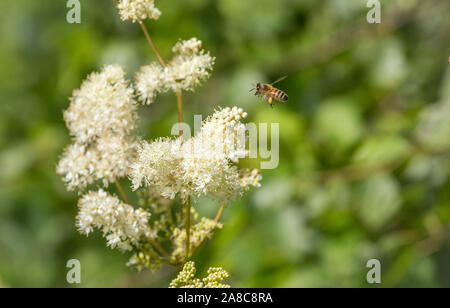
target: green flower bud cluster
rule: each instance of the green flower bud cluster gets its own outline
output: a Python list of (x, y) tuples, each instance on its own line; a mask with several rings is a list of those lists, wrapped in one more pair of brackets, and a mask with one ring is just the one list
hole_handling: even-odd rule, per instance
[(170, 284), (170, 288), (229, 288), (230, 286), (221, 282), (225, 279), (229, 278), (229, 274), (223, 269), (219, 267), (212, 267), (208, 269), (208, 276), (202, 279), (194, 278), (196, 273), (195, 263), (192, 261), (188, 261), (190, 262), (186, 262), (182, 270), (174, 280)]

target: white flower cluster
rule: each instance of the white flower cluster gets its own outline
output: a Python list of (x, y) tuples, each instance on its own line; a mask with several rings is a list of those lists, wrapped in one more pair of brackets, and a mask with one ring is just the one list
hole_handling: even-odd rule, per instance
[(132, 244), (136, 246), (143, 237), (151, 237), (152, 233), (149, 227), (148, 221), (151, 214), (140, 208), (136, 210), (131, 206), (120, 201), (117, 197), (110, 195), (102, 190), (95, 192), (93, 191), (86, 194), (80, 199), (78, 204), (79, 210), (76, 225), (82, 234), (88, 235), (96, 228), (101, 229), (109, 247), (113, 248), (117, 248), (124, 251), (132, 249)]
[(66, 184), (69, 191), (85, 188), (99, 180), (103, 181), (103, 186), (107, 186), (117, 178), (126, 176), (129, 169), (130, 162), (135, 158), (138, 142), (134, 142), (131, 138), (127, 139), (117, 136), (113, 136), (107, 139), (102, 138), (89, 145), (74, 143), (66, 147), (58, 165), (57, 170), (59, 174), (63, 175), (63, 180)]
[(137, 105), (133, 97), (133, 90), (125, 79), (125, 74), (120, 66), (110, 65), (105, 67), (101, 73), (93, 73), (83, 83), (79, 89), (74, 91), (70, 106), (64, 113), (64, 117), (74, 142), (66, 148), (57, 167), (57, 172), (62, 175), (68, 190), (82, 189), (99, 180), (106, 186), (117, 178), (125, 176), (129, 169), (130, 162), (134, 158), (138, 144), (137, 139), (132, 133), (136, 127), (137, 113), (136, 114)]
[(209, 154), (206, 152), (211, 151), (216, 155), (221, 154), (233, 162), (238, 162), (239, 158), (245, 157), (247, 153), (245, 149), (246, 137), (246, 129), (244, 124), (239, 122), (247, 117), (247, 113), (241, 108), (233, 107), (234, 108), (227, 107), (217, 111), (211, 116), (206, 119), (203, 123), (200, 131), (196, 137), (194, 146), (195, 154), (200, 155)]
[(134, 130), (136, 126), (137, 112), (136, 114), (137, 106), (133, 98), (133, 90), (125, 79), (125, 74), (122, 68), (117, 65), (109, 65), (104, 67), (103, 71), (99, 73), (94, 72), (83, 82), (80, 88), (74, 91), (71, 99), (69, 108), (64, 112), (64, 119), (71, 134), (77, 142), (88, 142), (106, 136), (113, 134), (125, 136)]
[(203, 81), (210, 77), (208, 70), (212, 70), (214, 64), (215, 58), (211, 57), (209, 53), (200, 48), (203, 46), (201, 41), (195, 38), (191, 38), (190, 40), (178, 42), (173, 48), (174, 57), (170, 63), (169, 68), (166, 73), (167, 75), (165, 80), (168, 87), (175, 92), (182, 90), (193, 91), (195, 86), (199, 85)]
[(220, 110), (203, 122), (199, 133), (188, 141), (182, 142), (180, 138), (174, 139), (160, 139), (150, 143), (143, 141), (139, 147), (136, 161), (131, 167), (130, 177), (135, 190), (142, 186), (152, 186), (161, 196), (172, 199), (179, 193), (183, 200), (190, 196), (199, 196), (204, 195), (220, 201), (225, 202), (236, 199), (251, 185), (257, 186), (260, 176), (254, 176), (251, 181), (245, 179), (237, 167), (232, 163), (245, 156), (245, 126), (239, 121), (247, 116), (242, 109), (234, 107)]
[(178, 42), (172, 49), (174, 56), (165, 68), (158, 63), (153, 63), (147, 66), (142, 67), (136, 75), (136, 80), (135, 87), (140, 100), (145, 104), (149, 104), (153, 103), (157, 93), (166, 92), (170, 90), (176, 92), (183, 90), (188, 91), (193, 91), (196, 86), (200, 84), (210, 76), (209, 71), (213, 69), (215, 58), (201, 48), (203, 43), (194, 37), (189, 40)]
[(154, 4), (154, 0), (119, 0), (118, 5), (119, 13), (123, 21), (130, 20), (134, 22), (140, 21), (144, 20), (148, 18), (157, 20), (161, 15), (161, 11), (156, 8)]

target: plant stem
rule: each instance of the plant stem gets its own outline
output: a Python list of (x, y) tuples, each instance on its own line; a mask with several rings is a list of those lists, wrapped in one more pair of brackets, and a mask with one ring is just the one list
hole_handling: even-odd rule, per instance
[[(153, 42), (149, 33), (146, 27), (146, 26), (142, 20), (138, 20), (138, 22), (147, 39), (151, 47), (155, 53), (158, 59), (161, 63), (163, 66), (167, 66), (167, 63), (162, 56), (161, 56)], [(119, 2), (118, 0), (113, 0), (113, 1), (116, 5), (120, 3)]]
[(186, 238), (185, 247), (185, 251), (186, 253), (185, 258), (188, 259), (190, 254), (190, 218), (191, 214), (190, 212), (191, 208), (191, 204), (190, 195), (187, 199), (186, 207), (185, 208), (186, 212), (185, 213), (186, 215), (185, 220)]
[(218, 212), (216, 216), (214, 221), (216, 222), (214, 223), (218, 223), (221, 216), (223, 212), (225, 207), (225, 203), (223, 203), (220, 207)]
[(122, 187), (117, 179), (115, 180), (115, 184), (124, 201), (128, 204), (131, 205), (131, 203), (127, 196), (126, 195)]
[[(166, 256), (168, 257), (168, 260), (161, 259), (161, 263), (167, 264), (170, 265), (177, 266), (178, 264), (178, 263), (170, 261), (170, 256)], [(147, 255), (151, 255), (149, 251), (143, 246), (137, 246), (138, 249), (143, 252)], [(153, 244), (153, 242), (151, 242), (155, 240), (148, 238), (149, 242)], [(162, 247), (161, 248), (164, 250)], [(158, 244), (159, 246), (159, 243)]]
[(179, 135), (181, 139), (183, 136), (183, 131), (182, 127), (183, 119), (183, 108), (182, 93), (183, 92), (179, 91), (176, 93), (177, 99), (178, 118), (179, 126)]
[(143, 21), (139, 20), (139, 24), (147, 39), (151, 47), (159, 60), (163, 66), (167, 66), (167, 62), (161, 56), (153, 42), (149, 33), (146, 26)]
[[(146, 37), (149, 44), (153, 50), (162, 65), (165, 67), (167, 66), (167, 63), (158, 51), (150, 35), (144, 22), (139, 20), (139, 22), (140, 26)], [(182, 93), (183, 92), (179, 91), (176, 93), (177, 99), (178, 118), (179, 126), (179, 133), (180, 139), (183, 135), (182, 125), (183, 119), (183, 114), (182, 112), (183, 110)]]
[(157, 250), (161, 253), (166, 257), (170, 259), (170, 255), (167, 252), (160, 244), (156, 239), (150, 238), (149, 239), (150, 243), (157, 248)]

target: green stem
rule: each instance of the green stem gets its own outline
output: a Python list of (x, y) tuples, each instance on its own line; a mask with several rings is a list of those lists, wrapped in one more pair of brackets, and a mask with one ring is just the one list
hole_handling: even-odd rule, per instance
[(217, 223), (218, 223), (223, 212), (225, 207), (225, 203), (223, 203), (220, 207), (218, 212), (216, 216), (214, 221)]
[(177, 99), (178, 118), (179, 126), (179, 135), (181, 139), (183, 136), (183, 131), (182, 127), (183, 119), (183, 109), (182, 92), (180, 91), (176, 93)]
[(190, 219), (191, 215), (190, 210), (191, 212), (191, 200), (190, 195), (187, 199), (187, 201), (185, 209), (186, 210), (185, 215), (186, 215), (185, 219), (186, 239), (185, 245), (185, 249), (186, 255), (185, 253), (185, 258), (188, 259), (190, 255), (190, 223), (191, 225)]
[(139, 20), (138, 22), (147, 39), (148, 42), (151, 47), (156, 55), (158, 59), (163, 66), (167, 66), (167, 63), (160, 54), (157, 49), (151, 38), (151, 37), (143, 21)]
[(124, 201), (128, 204), (131, 205), (131, 203), (127, 196), (126, 195), (122, 187), (117, 179), (115, 180), (115, 184)]

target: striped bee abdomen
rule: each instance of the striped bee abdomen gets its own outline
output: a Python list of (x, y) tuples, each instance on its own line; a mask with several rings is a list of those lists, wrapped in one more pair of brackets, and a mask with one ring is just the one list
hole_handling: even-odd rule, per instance
[(274, 94), (274, 98), (280, 101), (287, 101), (288, 99), (288, 95), (282, 91), (278, 89), (275, 89)]
[(286, 93), (282, 92), (281, 99), (283, 101), (287, 101), (288, 99), (288, 95)]

